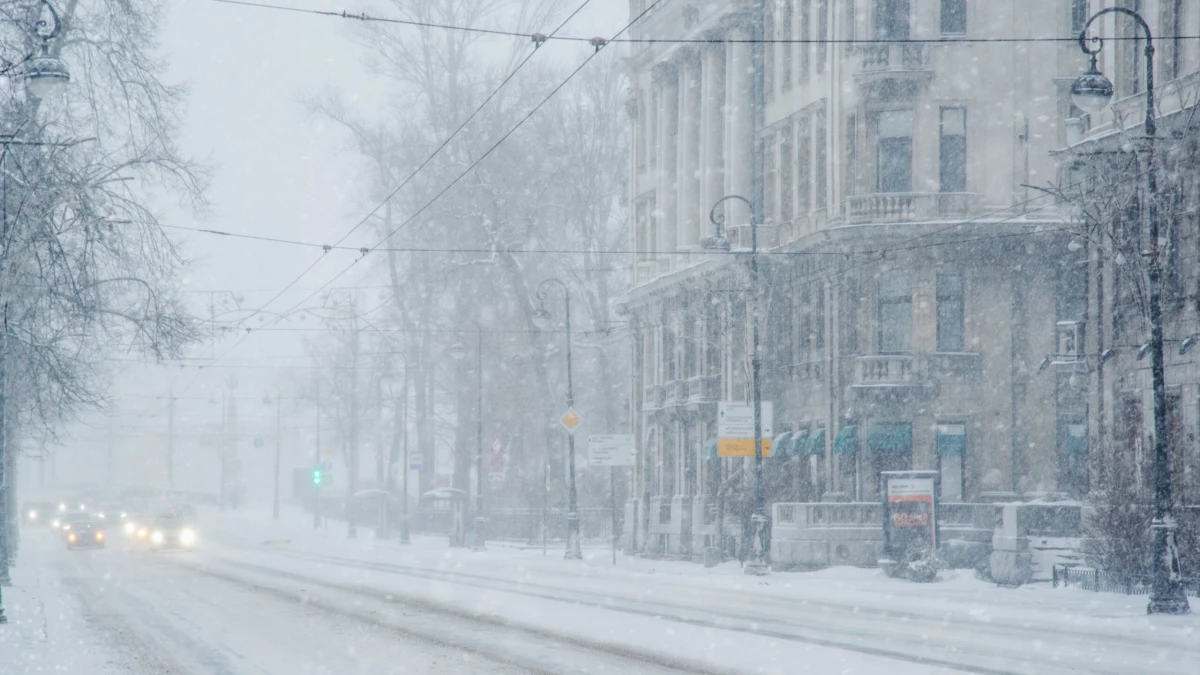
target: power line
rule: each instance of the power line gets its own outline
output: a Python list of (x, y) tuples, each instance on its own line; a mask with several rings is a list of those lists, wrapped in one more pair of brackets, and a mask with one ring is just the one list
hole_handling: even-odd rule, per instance
[[(506, 37), (525, 38), (537, 44), (548, 41), (583, 43), (595, 45), (606, 43), (649, 44), (716, 44), (729, 43), (746, 44), (853, 45), (920, 44), (1035, 43), (1078, 42), (1078, 36), (1069, 37), (981, 38), (957, 37), (888, 39), (882, 38), (829, 38), (821, 39), (799, 38), (767, 38), (763, 39), (745, 38), (643, 38), (637, 37), (608, 39), (593, 37), (531, 33), (512, 30), (494, 29), (376, 16), (360, 12), (308, 9), (267, 3), (251, 2), (243, 0), (210, 0), (219, 3), (261, 9), (273, 10), (374, 23), (385, 23)], [(1144, 39), (1139, 36), (1113, 36), (1102, 38), (1107, 41), (1127, 41)], [(1194, 35), (1168, 35), (1158, 39), (1177, 40), (1200, 39)]]
[[(535, 44), (534, 49), (525, 56), (460, 124), (394, 189), (379, 203), (374, 207), (357, 223), (333, 244), (339, 246), (371, 218), (406, 186), (448, 146), (451, 141), (457, 137), (532, 58), (537, 52), (540, 44)], [(306, 275), (319, 263), (322, 258), (317, 258), (277, 295), (269, 300), (266, 304), (270, 304)], [(591, 1), (584, 0), (581, 4), (554, 29), (551, 34), (557, 33)], [(213, 0), (233, 4), (239, 4), (239, 0)], [(350, 18), (343, 12), (342, 17)], [(363, 250), (361, 254), (365, 255), (367, 251)]]
[[(360, 247), (328, 245), (278, 238), (244, 234), (213, 229), (171, 225), (164, 225), (163, 227), (221, 236), (322, 249), (327, 252), (332, 250), (353, 251), (364, 255), (371, 252), (434, 253), (509, 254), (539, 254), (562, 255), (568, 254), (639, 255), (696, 255), (696, 252), (682, 251), (664, 251), (625, 249), (538, 249), (516, 248), (470, 248), (462, 247), (440, 248), (410, 247)], [(825, 252), (762, 251), (763, 254), (780, 255), (837, 255)], [(705, 253), (716, 255), (737, 255), (739, 251), (706, 251)]]
[[(585, 59), (525, 115), (493, 144), (470, 164), (442, 189), (417, 210), (369, 250), (374, 250), (391, 240), (393, 236), (413, 221), (479, 165), (572, 80), (577, 74), (599, 54), (601, 45), (597, 45), (596, 49)], [(364, 257), (359, 257), (315, 291), (281, 314), (285, 315), (306, 302), (351, 270)], [(614, 37), (619, 37), (663, 0), (656, 0), (616, 33)], [(214, 363), (237, 348), (245, 338), (244, 336), (220, 355), (214, 358)], [(371, 212), (375, 212), (394, 195), (395, 191)], [(307, 273), (308, 269), (284, 289), (289, 288)], [(282, 295), (282, 291), (266, 303), (269, 304)], [(565, 20), (555, 32), (565, 25)], [(195, 377), (185, 388), (195, 381)]]

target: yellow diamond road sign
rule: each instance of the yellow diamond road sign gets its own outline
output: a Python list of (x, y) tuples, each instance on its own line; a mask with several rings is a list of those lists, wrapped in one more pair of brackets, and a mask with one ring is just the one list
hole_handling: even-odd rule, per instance
[(573, 434), (582, 421), (582, 419), (573, 409), (569, 409), (560, 419), (560, 423), (566, 428), (568, 432)]

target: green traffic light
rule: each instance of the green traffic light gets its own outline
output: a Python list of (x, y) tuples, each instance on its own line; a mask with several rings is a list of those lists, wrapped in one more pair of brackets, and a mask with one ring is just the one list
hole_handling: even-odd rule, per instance
[(320, 485), (322, 482), (322, 471), (319, 469), (314, 469), (312, 473), (312, 483), (315, 485)]

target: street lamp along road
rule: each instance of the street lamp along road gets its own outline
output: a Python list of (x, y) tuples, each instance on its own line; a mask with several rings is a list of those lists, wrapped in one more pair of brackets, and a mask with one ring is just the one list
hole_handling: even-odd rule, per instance
[[(569, 411), (574, 405), (571, 354), (571, 337), (570, 294), (568, 286), (558, 278), (550, 278), (541, 282), (537, 288), (536, 294), (540, 305), (532, 316), (535, 326), (544, 331), (552, 325), (552, 317), (545, 305), (546, 294), (545, 287), (549, 284), (556, 284), (563, 290), (565, 310), (566, 344), (567, 406)], [(565, 559), (582, 559), (579, 516), (577, 502), (574, 433), (568, 433), (568, 491), (569, 497), (567, 519), (568, 526)]]
[[(484, 535), (486, 520), (484, 508), (485, 470), (482, 440), (483, 399), (482, 360), (482, 327), (472, 319), (477, 335), (476, 373), (477, 377), (477, 404), (476, 413), (477, 417), (476, 452), (476, 471), (474, 508), (475, 512), (473, 520), (474, 528), (471, 550), (482, 551), (486, 549)], [(459, 361), (465, 358), (466, 350), (462, 342), (455, 342), (449, 349), (452, 358)]]
[[(746, 574), (761, 576), (770, 573), (767, 537), (770, 526), (770, 519), (766, 513), (762, 467), (762, 407), (760, 377), (761, 359), (759, 344), (759, 322), (757, 244), (757, 233), (758, 219), (751, 201), (740, 195), (727, 195), (718, 200), (710, 211), (710, 219), (717, 231), (706, 243), (706, 248), (715, 251), (730, 251), (730, 243), (725, 233), (723, 214), (718, 214), (718, 210), (726, 200), (737, 200), (745, 203), (749, 211), (749, 220), (751, 235), (751, 247), (749, 260), (750, 276), (750, 299), (752, 331), (752, 349), (751, 353), (754, 432), (755, 486), (754, 512), (751, 517), (754, 526), (753, 557), (744, 568)], [(718, 528), (723, 528), (723, 523), (718, 523)]]
[(1089, 49), (1088, 29), (1097, 18), (1112, 13), (1122, 14), (1133, 19), (1145, 34), (1146, 99), (1144, 128), (1146, 137), (1148, 253), (1147, 281), (1151, 332), (1148, 345), (1151, 356), (1154, 427), (1154, 484), (1152, 532), (1152, 583), (1147, 613), (1184, 614), (1191, 611), (1183, 589), (1176, 537), (1177, 524), (1172, 513), (1171, 459), (1168, 454), (1162, 313), (1160, 289), (1159, 232), (1157, 213), (1157, 174), (1154, 155), (1156, 131), (1154, 88), (1153, 39), (1149, 26), (1139, 13), (1122, 7), (1109, 7), (1091, 16), (1077, 38), (1081, 49), (1090, 59), (1090, 67), (1071, 87), (1072, 100), (1079, 108), (1090, 113), (1098, 112), (1108, 105), (1113, 95), (1113, 84), (1097, 69), (1097, 56), (1103, 48), (1103, 41), (1098, 35), (1090, 40), (1097, 47)]

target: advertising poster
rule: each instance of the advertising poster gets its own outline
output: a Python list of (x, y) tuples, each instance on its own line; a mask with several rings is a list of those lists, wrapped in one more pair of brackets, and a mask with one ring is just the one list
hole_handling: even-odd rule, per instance
[(936, 500), (938, 471), (899, 471), (894, 472), (881, 472), (880, 478), (884, 517), (884, 552), (889, 558), (898, 559), (907, 553), (922, 549), (937, 549), (937, 505)]

